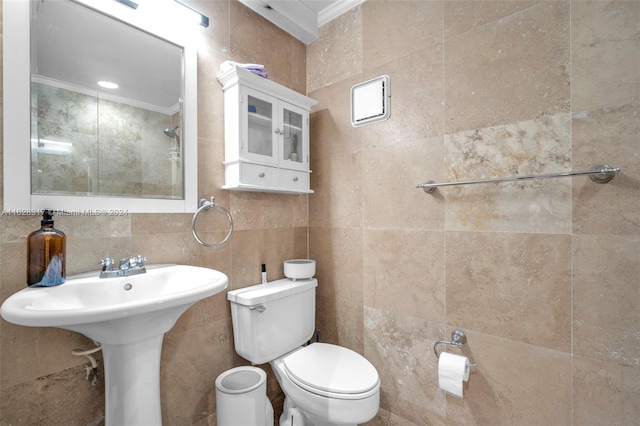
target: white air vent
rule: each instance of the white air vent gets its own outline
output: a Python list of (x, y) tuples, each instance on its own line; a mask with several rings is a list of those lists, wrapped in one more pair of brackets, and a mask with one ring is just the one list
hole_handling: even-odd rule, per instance
[(388, 119), (390, 115), (390, 78), (387, 74), (368, 81), (354, 85), (351, 89), (351, 122), (354, 127), (370, 124)]

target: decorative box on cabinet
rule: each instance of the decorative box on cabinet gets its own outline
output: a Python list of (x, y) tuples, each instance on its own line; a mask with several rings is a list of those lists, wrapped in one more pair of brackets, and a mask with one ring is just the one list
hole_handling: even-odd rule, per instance
[(234, 67), (217, 76), (224, 90), (225, 174), (225, 182), (223, 189), (266, 192), (297, 193), (313, 193), (309, 186), (309, 111), (316, 101), (270, 80), (266, 79), (240, 67)]

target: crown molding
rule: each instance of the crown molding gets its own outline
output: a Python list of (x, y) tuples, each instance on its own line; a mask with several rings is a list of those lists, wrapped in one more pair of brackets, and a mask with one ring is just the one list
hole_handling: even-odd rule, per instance
[(334, 2), (329, 6), (325, 8), (318, 13), (318, 27), (320, 27), (341, 15), (365, 2), (367, 0), (339, 0)]
[(292, 35), (306, 44), (309, 44), (318, 39), (318, 28), (330, 21), (365, 2), (367, 0), (336, 0), (328, 3), (326, 7), (319, 12), (317, 12), (309, 6), (305, 0), (239, 0), (239, 2), (251, 9), (280, 28)]

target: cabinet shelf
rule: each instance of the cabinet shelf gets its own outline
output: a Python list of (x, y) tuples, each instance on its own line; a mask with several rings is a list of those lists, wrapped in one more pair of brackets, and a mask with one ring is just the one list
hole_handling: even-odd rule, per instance
[(303, 128), (299, 126), (289, 124), (285, 123), (283, 123), (283, 126), (288, 128), (302, 132), (303, 130)]
[(267, 117), (263, 115), (256, 113), (252, 112), (248, 112), (248, 116), (249, 118), (254, 120), (257, 122), (263, 122), (266, 124), (270, 125), (272, 121), (271, 117)]

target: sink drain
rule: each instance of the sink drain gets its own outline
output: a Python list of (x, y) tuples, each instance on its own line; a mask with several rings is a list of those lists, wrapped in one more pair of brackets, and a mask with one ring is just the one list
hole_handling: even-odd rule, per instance
[(133, 287), (134, 286), (130, 283), (126, 283), (124, 286), (124, 290), (127, 291), (131, 290)]

